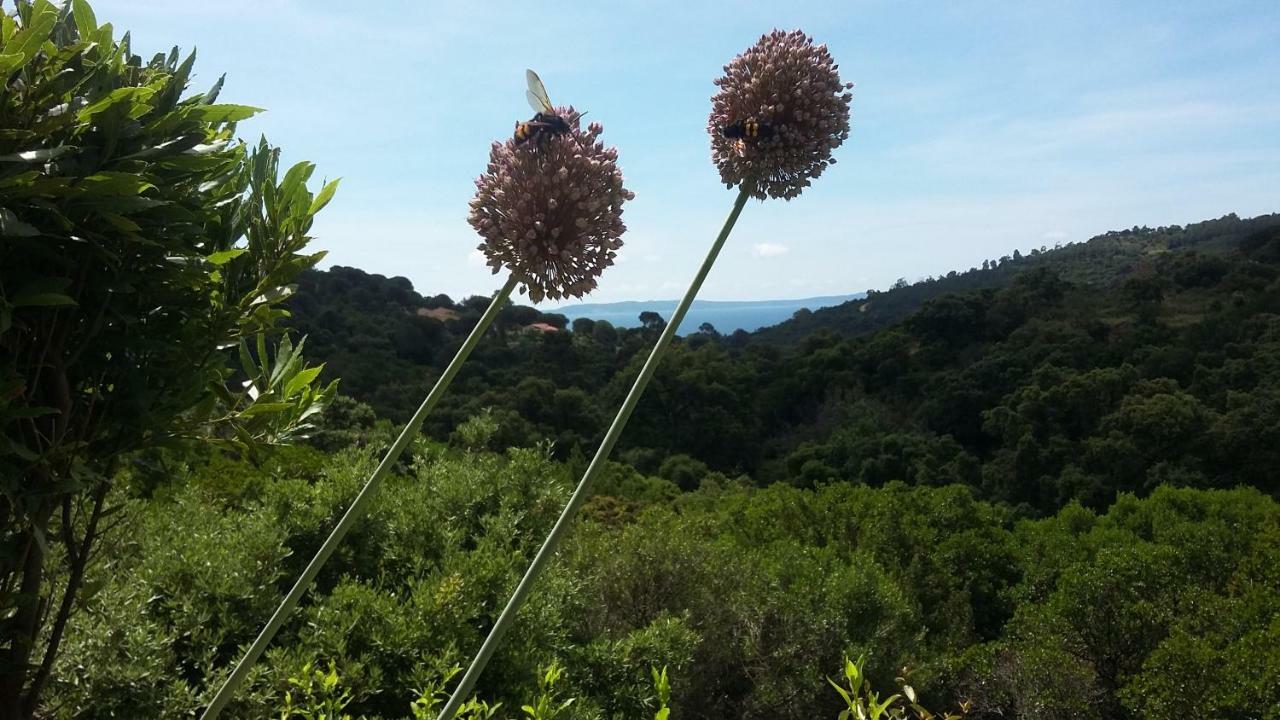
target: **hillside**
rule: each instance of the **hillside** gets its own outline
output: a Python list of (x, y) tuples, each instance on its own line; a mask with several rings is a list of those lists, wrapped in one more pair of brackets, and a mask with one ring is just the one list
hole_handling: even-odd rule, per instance
[(1039, 267), (1049, 268), (1062, 279), (1081, 286), (1108, 287), (1162, 253), (1195, 251), (1209, 254), (1229, 252), (1245, 237), (1255, 232), (1280, 225), (1280, 214), (1271, 214), (1243, 220), (1232, 214), (1221, 218), (1187, 225), (1152, 228), (1141, 227), (1105, 233), (1086, 242), (1033, 250), (1026, 256), (1015, 250), (1012, 255), (983, 261), (981, 266), (910, 284), (903, 283), (884, 291), (873, 291), (866, 297), (807, 313), (756, 332), (754, 340), (777, 344), (793, 344), (813, 333), (823, 331), (849, 336), (870, 332), (897, 323), (929, 300), (944, 295), (1007, 287), (1019, 273)]
[[(897, 479), (917, 484), (963, 484), (1034, 514), (1053, 511), (1074, 500), (1103, 509), (1119, 491), (1142, 491), (1164, 482), (1226, 487), (1241, 482), (1273, 490), (1271, 444), (1250, 439), (1267, 437), (1280, 422), (1269, 403), (1280, 382), (1268, 358), (1278, 355), (1269, 318), (1280, 312), (1278, 225), (1272, 216), (1246, 222), (1230, 218), (1181, 229), (1116, 233), (1031, 260), (960, 276), (972, 282), (1009, 275), (1005, 288), (923, 298), (938, 283), (915, 286), (923, 304), (895, 325), (859, 337), (817, 332), (788, 348), (744, 334), (696, 333), (675, 342), (618, 446), (619, 457), (645, 472), (659, 472), (691, 488), (711, 471), (811, 487), (838, 478), (874, 485)], [(534, 321), (564, 322), (528, 308), (512, 308), (491, 337), (481, 344), (425, 430), (443, 440), (464, 420), (486, 410), (502, 428), (492, 447), (552, 439), (557, 457), (568, 459), (590, 454), (657, 334), (661, 318), (634, 330), (578, 319), (572, 332), (521, 330)], [(346, 269), (312, 276), (298, 294), (295, 327), (309, 334), (308, 352), (343, 380), (343, 391), (396, 421), (413, 410), (484, 300), (423, 299), (402, 280), (388, 281)], [(443, 320), (416, 313), (417, 304), (451, 308), (459, 316)]]
[[(929, 707), (967, 707), (970, 719), (1264, 717), (1280, 702), (1274, 669), (1280, 640), (1280, 481), (1280, 226), (1243, 235), (1222, 234), (1187, 252), (1163, 252), (1101, 286), (1072, 282), (1044, 265), (1017, 274), (1007, 287), (933, 298), (896, 325), (855, 338), (820, 332), (789, 348), (700, 332), (675, 341), (598, 486), (478, 693), (511, 708), (551, 694), (590, 717), (650, 718), (653, 668), (670, 671), (673, 707), (690, 720), (835, 718), (844, 707), (825, 681), (850, 657), (865, 656), (871, 685), (893, 693), (898, 668), (914, 668), (911, 683)], [(252, 678), (237, 717), (268, 717), (282, 703), (332, 700), (354, 716), (398, 718), (410, 703), (425, 707), (482, 638), (552, 522), (653, 339), (658, 322), (632, 330), (579, 321), (576, 332), (520, 330), (541, 316), (517, 309), (477, 350), (457, 386), (323, 573)], [(164, 470), (178, 478), (158, 497), (124, 506), (129, 527), (71, 642), (51, 697), (75, 716), (173, 717), (192, 707), (254, 633), (368, 475), (393, 429), (352, 400), (330, 409), (314, 442), (253, 463), (215, 453)], [(413, 295), (406, 283), (344, 270), (311, 276), (293, 320), (348, 365), (343, 383), (390, 372), (377, 364), (393, 359), (412, 375), (384, 380), (412, 404), (411, 385), (431, 380), (442, 349), (464, 331), (475, 304)], [(434, 344), (397, 332), (440, 324)], [(554, 689), (540, 681), (552, 666), (565, 670)], [(376, 348), (362, 364), (350, 347)]]

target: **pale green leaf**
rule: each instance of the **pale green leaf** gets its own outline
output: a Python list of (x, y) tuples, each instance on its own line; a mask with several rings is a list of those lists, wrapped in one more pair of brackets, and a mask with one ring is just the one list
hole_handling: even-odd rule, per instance
[(211, 254), (205, 258), (207, 262), (216, 266), (221, 266), (246, 253), (248, 249), (240, 248), (233, 248)]
[(313, 215), (317, 213), (327, 205), (335, 195), (340, 179), (336, 179), (325, 184), (321, 189), (312, 202), (308, 213)]
[(79, 35), (83, 39), (90, 39), (96, 36), (98, 27), (95, 15), (87, 0), (73, 0), (72, 5), (72, 10), (73, 16)]
[(247, 119), (263, 111), (263, 109), (246, 105), (226, 104), (219, 104), (215, 105), (198, 105), (186, 111), (192, 118), (214, 124), (232, 122), (236, 122)]
[(119, 106), (128, 106), (127, 116), (134, 118), (139, 117), (151, 108), (145, 103), (155, 94), (155, 89), (148, 87), (124, 87), (113, 91), (103, 98), (82, 109), (78, 114), (77, 119), (82, 122), (90, 122), (95, 116)]

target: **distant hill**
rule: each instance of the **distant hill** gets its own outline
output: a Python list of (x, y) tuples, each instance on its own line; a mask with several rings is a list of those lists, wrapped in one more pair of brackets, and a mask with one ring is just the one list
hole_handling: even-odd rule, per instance
[[(775, 325), (793, 317), (797, 311), (818, 309), (833, 306), (864, 297), (865, 293), (795, 299), (749, 301), (725, 301), (695, 300), (679, 332), (684, 335), (696, 332), (705, 323), (711, 324), (719, 333), (728, 334), (740, 329), (750, 332), (766, 326)], [(564, 305), (551, 311), (561, 314), (572, 320), (579, 318), (608, 321), (616, 327), (630, 328), (640, 326), (639, 314), (646, 311), (655, 312), (668, 321), (674, 313), (677, 300), (652, 300), (607, 303), (580, 303)]]
[(872, 292), (867, 296), (800, 315), (756, 332), (752, 340), (769, 344), (794, 344), (816, 332), (824, 331), (843, 336), (861, 335), (891, 326), (919, 309), (926, 301), (946, 295), (1005, 288), (1022, 272), (1041, 267), (1048, 268), (1064, 280), (1078, 285), (1105, 288), (1134, 273), (1141, 273), (1159, 254), (1192, 250), (1207, 254), (1230, 252), (1247, 236), (1280, 225), (1280, 214), (1270, 214), (1242, 220), (1233, 213), (1221, 218), (1182, 226), (1143, 227), (1107, 232), (1086, 242), (1033, 250), (1025, 256), (1016, 250), (1010, 255), (983, 261), (981, 266), (910, 284), (902, 282), (889, 290)]
[[(1111, 297), (1111, 315), (1123, 315), (1130, 296), (1118, 291), (1126, 282), (1169, 281), (1161, 274), (1198, 254), (1211, 276), (1217, 260), (1241, 262), (1242, 244), (1248, 236), (1280, 230), (1280, 214), (1241, 219), (1233, 215), (1184, 227), (1139, 228), (1103, 234), (1089, 241), (986, 261), (982, 267), (897, 287), (824, 308), (841, 297), (746, 303), (700, 302), (683, 327), (685, 336), (676, 344), (705, 352), (770, 358), (837, 341), (830, 336), (860, 340), (922, 314), (930, 317), (929, 304), (945, 307), (974, 302), (984, 306), (1015, 285), (1017, 276), (1052, 276), (1086, 296)], [(427, 430), (441, 436), (485, 406), (513, 409), (566, 449), (600, 430), (595, 413), (609, 417), (634, 376), (628, 365), (651, 349), (658, 325), (634, 327), (645, 310), (670, 319), (673, 301), (576, 305), (548, 312), (515, 303), (507, 306), (459, 376), (457, 390), (433, 414)], [(306, 337), (306, 357), (325, 364), (323, 379), (342, 378), (341, 392), (372, 406), (380, 416), (401, 422), (410, 414), (488, 305), (489, 297), (475, 296), (456, 301), (446, 295), (421, 295), (405, 277), (386, 277), (341, 266), (303, 274), (290, 304), (289, 326)], [(743, 444), (707, 442), (707, 448), (680, 450), (715, 466), (732, 467), (719, 453), (730, 459), (758, 450), (759, 437)], [(732, 331), (758, 322), (764, 305), (784, 322), (749, 333)], [(703, 423), (727, 429), (744, 410), (735, 407)], [(747, 397), (761, 380), (748, 377), (724, 397)], [(938, 323), (962, 334), (972, 324), (961, 314)], [(600, 308), (621, 314), (616, 320), (596, 321)], [(628, 435), (635, 436), (645, 421), (643, 408)], [(586, 398), (555, 395), (582, 388)], [(698, 331), (703, 322), (714, 324), (716, 333)], [(774, 390), (784, 396), (794, 391), (780, 385)], [(573, 424), (573, 437), (557, 429)], [(891, 331), (871, 338), (898, 337)], [(1170, 317), (1184, 317), (1171, 306)], [(998, 302), (992, 311), (1008, 312)], [(1216, 300), (1227, 302), (1224, 289)]]

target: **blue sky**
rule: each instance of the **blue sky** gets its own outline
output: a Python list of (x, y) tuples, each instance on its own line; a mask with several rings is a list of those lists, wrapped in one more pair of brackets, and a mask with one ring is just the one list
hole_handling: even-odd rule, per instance
[(516, 119), (527, 117), (522, 70), (538, 69), (554, 101), (587, 109), (619, 151), (628, 187), (638, 195), (624, 213), (629, 228), (618, 266), (608, 269), (588, 301), (677, 298), (693, 274), (732, 200), (710, 164), (705, 126), (713, 80), (725, 62), (772, 27), (803, 29), (829, 46), (854, 90), (853, 131), (829, 172), (796, 201), (750, 204), (700, 297), (711, 299), (767, 299), (853, 292), (981, 264), (982, 259), (1135, 225), (1181, 224), (1235, 212), (1243, 216), (1280, 211), (1280, 3), (1276, 2), (793, 2), (585, 2), (459, 3), (303, 0), (96, 0), (97, 18), (133, 32), (135, 50), (146, 56), (175, 44), (198, 48), (195, 86), (201, 90), (226, 71), (224, 99), (270, 110), (240, 127), (247, 138), (263, 133), (292, 160), (312, 159), (323, 176), (343, 178), (341, 191), (315, 225), (316, 245), (331, 252), (326, 261), (409, 278), (424, 294), (489, 294), (500, 284), (478, 260), (466, 208), (492, 139), (508, 136)]

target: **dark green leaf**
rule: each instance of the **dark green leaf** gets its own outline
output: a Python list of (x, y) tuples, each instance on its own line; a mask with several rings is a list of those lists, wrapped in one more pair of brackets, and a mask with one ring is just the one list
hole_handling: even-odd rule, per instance
[(29, 237), (38, 236), (40, 233), (36, 227), (19, 220), (13, 212), (6, 208), (0, 208), (0, 235), (14, 237)]
[(266, 414), (273, 414), (293, 409), (294, 405), (288, 402), (263, 402), (253, 404), (241, 411), (238, 415), (243, 418)]
[(32, 294), (20, 294), (14, 298), (12, 302), (13, 306), (18, 307), (53, 306), (72, 306), (76, 305), (75, 301), (68, 296), (58, 293), (36, 293)]
[(74, 187), (86, 194), (102, 196), (132, 196), (155, 188), (155, 186), (141, 177), (130, 173), (112, 172), (101, 172), (84, 178)]

